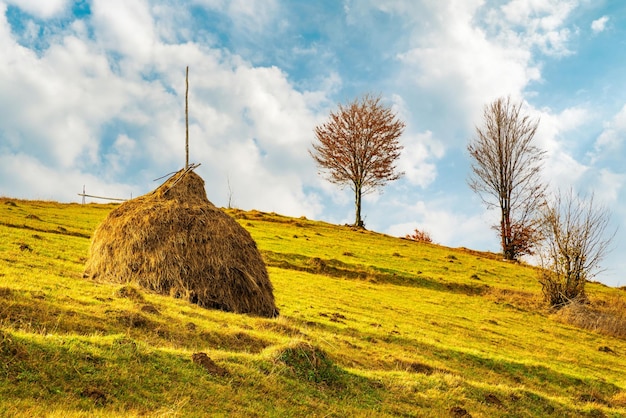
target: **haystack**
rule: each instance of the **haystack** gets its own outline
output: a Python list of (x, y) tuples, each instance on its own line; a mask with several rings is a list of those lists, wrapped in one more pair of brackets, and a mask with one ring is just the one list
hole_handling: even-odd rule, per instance
[(207, 198), (202, 178), (190, 169), (183, 169), (175, 174), (153, 192), (126, 202), (111, 212), (94, 233), (85, 272), (85, 277), (119, 283), (133, 283), (152, 291), (185, 299), (204, 307), (274, 318), (279, 313), (274, 302), (273, 289), (264, 263), (254, 241), (248, 232), (232, 218), (211, 203)]

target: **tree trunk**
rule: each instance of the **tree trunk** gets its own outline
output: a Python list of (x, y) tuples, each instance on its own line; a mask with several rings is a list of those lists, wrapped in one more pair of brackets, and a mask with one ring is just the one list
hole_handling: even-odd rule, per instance
[(360, 186), (355, 186), (355, 222), (354, 226), (359, 227), (364, 227), (364, 224), (361, 218), (361, 209), (362, 195), (362, 191)]
[(502, 244), (503, 256), (505, 260), (513, 261), (516, 260), (516, 255), (513, 241), (510, 214), (505, 203), (502, 208), (501, 228)]

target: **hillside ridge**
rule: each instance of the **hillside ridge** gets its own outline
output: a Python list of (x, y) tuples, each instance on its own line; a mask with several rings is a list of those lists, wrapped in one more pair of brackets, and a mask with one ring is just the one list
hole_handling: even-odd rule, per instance
[[(0, 416), (338, 416), (566, 416), (613, 417), (626, 416), (626, 339), (573, 327), (544, 306), (533, 267), (504, 262), (491, 255), (466, 249), (427, 244), (322, 222), (256, 211), (224, 210), (251, 233), (267, 265), (281, 316), (271, 319), (204, 309), (179, 299), (153, 294), (133, 285), (122, 285), (84, 279), (82, 275), (92, 232), (116, 204), (71, 204), (3, 198), (0, 206)], [(624, 291), (589, 282), (589, 295), (597, 305), (623, 299)]]

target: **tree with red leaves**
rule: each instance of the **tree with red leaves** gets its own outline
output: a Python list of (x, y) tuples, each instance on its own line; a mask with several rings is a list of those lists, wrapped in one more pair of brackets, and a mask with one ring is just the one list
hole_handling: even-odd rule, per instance
[(383, 105), (380, 96), (376, 97), (367, 94), (360, 99), (356, 99), (344, 106), (339, 104), (337, 112), (331, 112), (328, 121), (314, 128), (317, 141), (313, 143), (313, 149), (310, 153), (320, 169), (325, 172), (327, 180), (338, 185), (349, 185), (355, 195), (355, 226), (364, 227), (361, 215), (362, 195), (380, 188), (390, 181), (399, 179), (404, 173), (397, 171), (395, 164), (403, 147), (399, 142), (399, 138), (403, 132), (405, 125), (390, 108)]

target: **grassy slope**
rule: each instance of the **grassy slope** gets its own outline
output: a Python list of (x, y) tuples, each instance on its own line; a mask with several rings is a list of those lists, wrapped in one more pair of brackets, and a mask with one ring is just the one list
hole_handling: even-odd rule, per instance
[[(626, 416), (626, 341), (562, 325), (540, 306), (540, 291), (532, 268), (506, 263), (479, 253), (419, 243), (323, 223), (256, 212), (230, 211), (254, 237), (268, 264), (281, 316), (273, 320), (206, 310), (182, 301), (118, 285), (86, 281), (81, 275), (89, 244), (89, 234), (115, 205), (82, 205), (0, 199), (0, 416), (206, 416), (463, 416), (463, 411), (475, 416)], [(229, 373), (211, 374), (190, 360), (193, 353), (203, 351)], [(588, 292), (596, 299), (609, 298), (624, 291), (590, 283)]]

